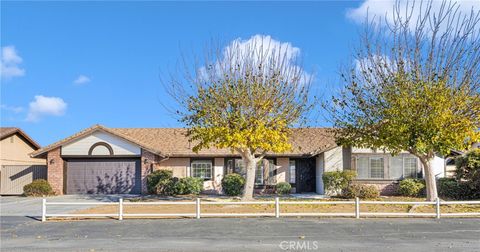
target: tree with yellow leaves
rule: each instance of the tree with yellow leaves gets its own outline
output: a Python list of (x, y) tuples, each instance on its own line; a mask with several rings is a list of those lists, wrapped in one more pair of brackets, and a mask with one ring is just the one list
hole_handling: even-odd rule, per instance
[(424, 169), (427, 193), (427, 200), (431, 201), (437, 198), (436, 179), (431, 167), (431, 161), (437, 154), (446, 155), (453, 149), (467, 150), (472, 142), (480, 140), (480, 12), (461, 13), (457, 4), (445, 0), (436, 12), (432, 9), (432, 2), (407, 2), (398, 0), (393, 9), (393, 13), (379, 19), (367, 20), (365, 32), (361, 39), (362, 43), (355, 53), (355, 64), (342, 73), (342, 77), (346, 84), (343, 90), (333, 97), (333, 102), (323, 104), (336, 128), (336, 134), (340, 143), (353, 146), (382, 149), (395, 154), (406, 150), (419, 158)]
[(308, 102), (309, 78), (301, 68), (296, 63), (298, 54), (291, 54), (291, 45), (273, 43), (269, 37), (257, 37), (249, 44), (234, 41), (227, 48), (222, 50), (214, 46), (200, 66), (196, 65), (184, 60), (181, 74), (173, 74), (171, 79), (165, 85), (168, 92), (179, 104), (177, 112), (181, 121), (188, 127), (188, 135), (194, 146), (194, 151), (212, 147), (221, 148), (226, 148), (241, 156), (246, 170), (246, 182), (244, 187), (242, 199), (247, 200), (253, 197), (255, 174), (257, 163), (264, 158), (267, 153), (280, 153), (290, 150), (292, 146), (289, 141), (292, 126), (301, 124), (304, 120), (306, 111), (311, 107)]

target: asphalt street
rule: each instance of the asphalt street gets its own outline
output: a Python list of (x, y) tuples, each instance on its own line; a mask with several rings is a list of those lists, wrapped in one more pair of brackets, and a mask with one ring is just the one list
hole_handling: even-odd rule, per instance
[(51, 221), (43, 223), (33, 218), (14, 216), (1, 216), (1, 251), (376, 251), (480, 251), (480, 219), (404, 219), (400, 218), (390, 219), (359, 219), (283, 218), (228, 218), (180, 219), (130, 220), (119, 221), (115, 220)]

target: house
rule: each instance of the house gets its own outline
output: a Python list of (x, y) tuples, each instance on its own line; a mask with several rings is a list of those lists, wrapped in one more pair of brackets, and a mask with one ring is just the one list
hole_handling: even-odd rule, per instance
[(39, 149), (41, 147), (21, 129), (14, 127), (0, 127), (0, 137), (1, 141), (0, 146), (0, 151), (1, 155), (0, 162), (0, 194), (5, 195), (23, 194), (23, 186), (31, 182), (35, 179), (47, 178), (47, 173), (46, 160), (43, 158), (32, 158), (28, 155), (34, 151)]
[[(31, 154), (34, 158), (47, 158), (48, 180), (57, 193), (75, 194), (92, 193), (106, 194), (113, 193), (146, 193), (146, 176), (154, 170), (163, 169), (172, 170), (174, 176), (179, 177), (193, 176), (204, 179), (204, 188), (207, 193), (221, 193), (221, 181), (225, 174), (244, 172), (240, 156), (226, 149), (208, 148), (196, 153), (192, 151), (193, 144), (189, 142), (186, 136), (186, 129), (176, 128), (108, 128), (100, 125), (96, 125), (36, 151)], [(324, 171), (351, 169), (358, 171), (357, 183), (374, 184), (385, 193), (391, 193), (398, 181), (406, 177), (420, 177), (422, 169), (418, 159), (406, 152), (394, 157), (389, 154), (372, 150), (338, 146), (330, 129), (326, 128), (299, 128), (294, 130), (291, 138), (292, 150), (285, 153), (270, 153), (258, 166), (255, 181), (256, 192), (267, 192), (273, 188), (276, 183), (285, 181), (292, 184), (294, 193), (315, 192), (323, 194), (323, 186), (322, 175)], [(440, 172), (444, 171), (443, 163), (440, 167), (435, 168)]]

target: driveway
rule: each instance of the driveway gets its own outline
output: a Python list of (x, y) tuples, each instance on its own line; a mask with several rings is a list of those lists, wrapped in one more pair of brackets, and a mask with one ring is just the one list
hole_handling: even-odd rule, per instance
[[(22, 216), (40, 218), (42, 211), (42, 198), (37, 198), (17, 196), (0, 196), (0, 217), (11, 216)], [(87, 202), (118, 202), (119, 197), (135, 197), (135, 195), (110, 195), (106, 196), (104, 195), (100, 196), (94, 195), (65, 195), (63, 196), (57, 196), (47, 197), (47, 201), (51, 201), (74, 202), (78, 201)], [(48, 213), (65, 213), (86, 208), (93, 207), (87, 205), (53, 205), (47, 207)]]
[(281, 218), (253, 218), (167, 219), (145, 220), (109, 220), (42, 222), (32, 220), (25, 222), (17, 220), (23, 217), (2, 217), (1, 250), (6, 251), (207, 251), (373, 251), (480, 251), (480, 219), (359, 219)]

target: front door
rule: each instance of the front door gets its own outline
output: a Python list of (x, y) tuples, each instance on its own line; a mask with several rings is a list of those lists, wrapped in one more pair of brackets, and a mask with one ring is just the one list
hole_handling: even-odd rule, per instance
[(296, 159), (296, 193), (316, 192), (316, 175), (315, 158), (307, 158), (303, 159)]

